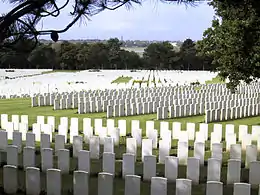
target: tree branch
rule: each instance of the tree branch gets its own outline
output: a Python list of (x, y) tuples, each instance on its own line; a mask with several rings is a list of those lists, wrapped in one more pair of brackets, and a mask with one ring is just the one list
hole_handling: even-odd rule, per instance
[(78, 16), (73, 19), (64, 29), (58, 30), (48, 30), (38, 31), (36, 32), (40, 35), (49, 34), (52, 32), (63, 33), (70, 29), (80, 18), (83, 14), (84, 13), (79, 13)]

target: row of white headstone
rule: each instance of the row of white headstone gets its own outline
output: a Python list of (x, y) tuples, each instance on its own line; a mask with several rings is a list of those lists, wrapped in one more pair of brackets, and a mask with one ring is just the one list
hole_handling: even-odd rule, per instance
[[(104, 146), (103, 152), (107, 152), (114, 153), (114, 147), (119, 144), (119, 141), (112, 137), (105, 137), (101, 138), (97, 136), (92, 136), (87, 140), (85, 140), (89, 145), (91, 159), (100, 159), (100, 145)], [(188, 161), (189, 151), (189, 145), (187, 141), (179, 141), (177, 147), (177, 156), (181, 165), (187, 165)], [(165, 164), (165, 158), (170, 155), (171, 146), (171, 142), (169, 142), (169, 139), (164, 138), (159, 141), (159, 163)], [(245, 161), (246, 167), (249, 167), (250, 163), (257, 160), (257, 146), (244, 143), (245, 147), (245, 152), (246, 156)], [(153, 149), (156, 148), (152, 139), (141, 139), (141, 150), (142, 162), (145, 156), (153, 155)], [(242, 160), (242, 148), (240, 144), (230, 143), (227, 139), (227, 146), (226, 150), (230, 152), (230, 159), (235, 159)], [(200, 165), (204, 165), (205, 151), (205, 143), (201, 142), (194, 142), (194, 157), (198, 158)], [(223, 143), (216, 143), (212, 142), (210, 150), (211, 150), (211, 157), (222, 161)], [(126, 153), (130, 153), (137, 157), (137, 138), (126, 138)], [(78, 156), (78, 152), (83, 149), (83, 136), (73, 136), (73, 156), (76, 157)], [(22, 152), (22, 133), (18, 132), (13, 132), (13, 139), (12, 143), (17, 149), (17, 154)], [(55, 153), (59, 150), (65, 149), (65, 136), (57, 134), (55, 136)], [(7, 151), (9, 146), (8, 147), (7, 132), (5, 131), (0, 131), (0, 151)], [(50, 134), (41, 134), (40, 147), (42, 149), (51, 147)], [(26, 147), (35, 147), (35, 134), (30, 132), (26, 134), (26, 141), (25, 143)]]
[[(183, 158), (184, 155), (180, 155), (178, 150), (178, 157), (170, 156), (167, 153), (164, 157), (165, 171), (165, 176), (168, 180), (175, 181), (178, 177), (178, 168), (179, 164), (182, 165), (181, 161), (186, 160), (186, 164), (187, 168), (186, 177), (192, 180), (194, 184), (199, 184), (200, 172), (200, 167), (205, 165), (203, 160), (203, 165), (201, 165), (201, 159), (198, 157), (189, 157)], [(73, 147), (73, 156), (78, 159), (78, 170), (90, 172), (91, 166), (90, 161), (93, 157), (93, 147), (90, 146), (90, 151), (86, 151), (79, 147), (80, 148)], [(212, 153), (213, 158), (209, 158), (207, 162), (207, 181), (221, 181), (221, 171), (222, 161), (216, 157), (218, 157)], [(246, 154), (246, 163), (249, 169), (249, 184), (260, 184), (260, 161), (257, 161), (248, 151)], [(149, 180), (156, 175), (156, 156), (143, 152), (146, 155), (142, 156), (143, 164), (143, 180)], [(241, 159), (228, 159), (227, 184), (238, 182), (240, 182), (241, 168)], [(115, 152), (106, 146), (102, 155), (102, 171), (115, 175)], [(66, 149), (58, 149), (55, 154), (58, 157), (57, 166), (63, 174), (68, 174), (70, 170), (70, 152)], [(122, 155), (122, 176), (135, 174), (135, 168), (136, 156), (130, 152)], [(41, 148), (41, 169), (44, 173), (49, 169), (54, 167), (53, 159), (54, 153), (52, 148)], [(23, 147), (23, 165), (24, 169), (32, 166), (36, 166), (35, 157), (35, 148), (30, 146)], [(19, 166), (20, 162), (18, 157), (19, 149), (16, 145), (9, 145), (6, 150), (7, 156), (7, 165)], [(97, 151), (99, 156), (99, 150)]]
[(254, 105), (241, 106), (223, 109), (220, 109), (206, 110), (205, 121), (205, 123), (213, 122), (217, 122), (221, 121), (230, 120), (239, 119), (247, 117), (259, 116), (260, 114), (260, 104), (252, 104)]
[[(153, 113), (157, 113), (157, 119), (162, 119), (180, 117), (197, 115), (201, 114), (206, 113), (205, 119), (206, 123), (214, 121), (219, 121), (240, 118), (259, 115), (259, 111), (255, 109), (247, 114), (240, 114), (239, 111), (236, 115), (235, 109), (239, 109), (248, 110), (248, 105), (255, 105), (252, 107), (258, 106), (258, 104), (253, 104), (256, 100), (260, 99), (256, 93), (249, 94), (237, 95), (227, 95), (237, 100), (238, 96), (242, 96), (248, 99), (240, 99), (237, 103), (243, 107), (227, 107), (229, 106), (219, 102), (207, 102), (206, 108), (213, 105), (217, 105), (216, 109), (210, 110), (205, 110), (205, 105), (201, 103), (206, 98), (196, 98), (201, 100), (200, 103), (192, 104), (184, 104), (179, 105), (181, 99), (175, 99), (175, 104), (177, 100), (177, 104), (172, 107), (173, 102), (172, 100), (164, 101), (159, 101), (159, 96), (157, 97), (158, 101), (149, 101), (145, 101), (150, 98), (139, 98), (140, 102), (136, 104), (124, 104), (127, 98), (117, 99), (118, 104), (114, 104), (115, 100), (111, 101), (105, 100), (92, 101), (84, 100), (84, 98), (78, 98), (80, 94), (65, 96), (68, 98), (55, 99), (53, 94), (48, 94), (45, 96), (40, 96), (38, 97), (40, 104), (50, 104), (50, 102), (54, 103), (54, 109), (56, 110), (63, 109), (78, 108), (78, 114), (97, 112), (107, 112), (107, 117), (109, 118), (113, 116), (124, 116), (146, 114)], [(214, 95), (214, 99), (222, 99), (225, 103), (225, 96), (219, 96), (218, 98)], [(36, 97), (32, 97), (32, 106), (36, 106)], [(218, 116), (219, 109), (226, 111), (224, 114)], [(235, 101), (231, 100), (230, 106), (235, 105)], [(128, 99), (128, 102), (135, 101), (136, 97), (132, 99)], [(161, 98), (166, 96), (160, 96)], [(186, 101), (187, 103), (191, 101)]]
[[(33, 167), (28, 167), (25, 172), (25, 180), (26, 186), (25, 188), (26, 194), (39, 195), (41, 192), (41, 184), (40, 169)], [(48, 169), (46, 176), (46, 189), (47, 195), (63, 195), (62, 186), (63, 186), (62, 179), (61, 171), (58, 169)], [(4, 165), (3, 177), (4, 191), (8, 194), (15, 194), (18, 190), (18, 172), (16, 166), (8, 165)], [(74, 171), (73, 176), (73, 195), (88, 195), (91, 187), (89, 184), (89, 173), (84, 171)], [(97, 195), (114, 195), (114, 176), (109, 173), (102, 172), (98, 174), (98, 184)], [(125, 178), (124, 195), (141, 195), (141, 177), (136, 175), (127, 175)], [(151, 180), (150, 195), (167, 195), (167, 185), (168, 181), (167, 178), (159, 177), (152, 177)], [(192, 195), (192, 181), (189, 179), (176, 179), (176, 184), (175, 195)], [(206, 187), (206, 195), (223, 195), (223, 183), (216, 181), (208, 181)], [(251, 184), (246, 183), (242, 183), (236, 182), (234, 184), (233, 195), (251, 195)]]
[[(162, 137), (186, 141), (187, 136), (189, 140), (195, 140), (201, 142), (205, 142), (209, 137), (209, 133), (208, 124), (202, 123), (199, 124), (199, 131), (196, 131), (196, 123), (187, 123), (185, 132), (182, 130), (180, 122), (172, 122), (172, 127), (170, 130), (170, 122), (160, 121), (160, 131), (155, 129), (155, 121), (146, 121), (145, 136), (157, 142), (158, 134), (161, 139)], [(83, 135), (89, 137), (96, 134), (102, 138), (103, 137), (111, 136), (112, 131), (116, 135), (119, 130), (119, 136), (126, 136), (127, 130), (126, 120), (118, 120), (118, 125), (116, 125), (114, 119), (106, 119), (106, 127), (103, 127), (103, 119), (94, 119), (94, 123), (92, 128), (92, 120), (89, 118), (83, 118)], [(28, 131), (29, 121), (28, 115), (12, 115), (10, 123), (7, 114), (1, 114), (1, 128), (7, 130), (9, 139), (12, 139), (12, 131), (20, 131), (24, 140)], [(56, 122), (54, 116), (37, 116), (36, 123), (33, 123), (32, 127), (36, 137), (36, 141), (40, 141), (40, 134), (43, 132), (52, 136)], [(251, 134), (248, 133), (249, 129), (247, 125), (239, 125), (238, 137), (242, 144), (244, 151), (246, 146), (242, 142), (246, 140), (245, 144), (249, 145), (254, 141), (258, 141), (260, 134), (260, 126), (256, 125), (252, 126)], [(67, 138), (68, 131), (73, 136), (79, 134), (79, 118), (73, 118), (61, 117), (58, 130), (58, 134), (64, 135)], [(212, 143), (220, 143), (223, 137), (227, 138), (228, 134), (235, 134), (235, 125), (231, 124), (227, 124), (225, 128), (226, 134), (223, 133), (224, 128), (222, 124), (213, 124), (213, 131), (215, 134), (210, 135)], [(140, 129), (140, 120), (131, 120), (131, 135), (137, 139), (138, 145), (141, 145), (141, 140), (144, 134), (142, 129)], [(47, 117), (47, 123), (44, 122)], [(72, 143), (73, 139), (69, 142)]]

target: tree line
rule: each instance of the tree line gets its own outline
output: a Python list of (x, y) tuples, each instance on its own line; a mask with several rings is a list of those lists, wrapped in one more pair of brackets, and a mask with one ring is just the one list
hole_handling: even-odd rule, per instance
[(203, 57), (202, 55), (198, 56), (197, 53), (196, 43), (190, 39), (186, 39), (177, 51), (170, 42), (161, 42), (149, 44), (144, 51), (143, 56), (138, 55), (136, 52), (122, 49), (122, 43), (116, 38), (112, 38), (105, 42), (87, 43), (74, 43), (67, 41), (46, 44), (40, 43), (31, 51), (26, 49), (33, 43), (28, 40), (19, 41), (16, 45), (16, 49), (12, 50), (0, 49), (0, 68), (37, 69), (75, 70), (96, 69), (152, 69), (183, 70), (213, 70), (209, 58)]

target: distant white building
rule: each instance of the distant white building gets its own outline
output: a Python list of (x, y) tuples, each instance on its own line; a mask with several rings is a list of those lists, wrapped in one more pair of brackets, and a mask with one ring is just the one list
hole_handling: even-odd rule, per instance
[(170, 42), (170, 43), (173, 47), (177, 47), (177, 42)]

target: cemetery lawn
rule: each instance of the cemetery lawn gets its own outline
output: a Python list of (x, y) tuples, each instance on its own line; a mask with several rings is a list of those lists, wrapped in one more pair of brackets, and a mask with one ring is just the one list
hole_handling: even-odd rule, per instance
[[(41, 115), (44, 116), (56, 116), (56, 130), (59, 122), (59, 117), (65, 116), (68, 117), (75, 117), (79, 118), (79, 127), (81, 135), (82, 133), (82, 118), (92, 118), (92, 125), (95, 118), (102, 118), (104, 127), (106, 124), (106, 113), (78, 114), (76, 109), (54, 111), (52, 107), (37, 107), (31, 108), (31, 99), (4, 99), (0, 101), (0, 114), (8, 114), (11, 121), (11, 114), (25, 115), (29, 115), (29, 126), (36, 122), (36, 117)], [(115, 168), (116, 172), (114, 185), (115, 195), (120, 195), (124, 193), (124, 181), (121, 177), (122, 171), (122, 157), (126, 150), (126, 138), (124, 137), (120, 139), (120, 145), (115, 147), (114, 151), (116, 160)], [(90, 194), (97, 194), (97, 179), (98, 173), (102, 171), (102, 157), (103, 149), (101, 145), (100, 150), (100, 160), (91, 160), (90, 187)], [(159, 130), (160, 121), (156, 121), (156, 114), (150, 114), (148, 115), (121, 117), (115, 118), (117, 126), (117, 119), (125, 119), (127, 122), (127, 135), (128, 137), (131, 130), (131, 120), (140, 120), (140, 128), (142, 128), (145, 134), (145, 124), (147, 120), (151, 120), (155, 121), (155, 128)], [(73, 171), (77, 169), (77, 161), (75, 158), (70, 158), (70, 167), (71, 173), (63, 175), (62, 182), (63, 191), (62, 194), (71, 194), (73, 179)], [(218, 122), (224, 125), (227, 124), (235, 124), (235, 130), (238, 138), (238, 125), (242, 124), (249, 125), (249, 134), (251, 131), (251, 125), (260, 125), (260, 116), (254, 117), (222, 122)], [(224, 190), (224, 195), (230, 195), (233, 191), (233, 185), (229, 186), (225, 184), (227, 175), (227, 161), (229, 158), (229, 152), (223, 152), (223, 161), (221, 173), (221, 180), (224, 184), (223, 188)], [(207, 166), (203, 166), (200, 171), (200, 185), (192, 185), (192, 195), (198, 195), (205, 194), (207, 171)], [(198, 129), (198, 123), (204, 122), (204, 116), (196, 116), (190, 117), (165, 120), (170, 122), (170, 130), (171, 128), (171, 122), (177, 121), (182, 123), (182, 129), (186, 129), (186, 123), (191, 122), (196, 124), (196, 129)], [(141, 161), (141, 148), (139, 147), (137, 151), (137, 162), (135, 167), (136, 175), (142, 176), (143, 172), (143, 165)], [(18, 173), (19, 177), (19, 187), (23, 192), (25, 188), (25, 172), (21, 168)], [(141, 195), (150, 195), (150, 182), (141, 182)], [(208, 140), (205, 144), (205, 164), (207, 164), (207, 159), (211, 157), (210, 146), (210, 141)], [(241, 168), (241, 182), (248, 182), (249, 169)], [(186, 166), (179, 166), (178, 173), (178, 178), (186, 178)], [(177, 142), (175, 139), (172, 143), (172, 147), (170, 151), (170, 156), (177, 156)], [(40, 153), (40, 144), (36, 143), (37, 148), (36, 159), (37, 167), (40, 167), (41, 158)], [(157, 176), (164, 177), (164, 165), (160, 164), (157, 164)], [(168, 194), (175, 194), (175, 183), (168, 183)], [(189, 157), (193, 156), (194, 145), (193, 141), (189, 141)], [(41, 173), (41, 178), (42, 188), (44, 189), (46, 185), (46, 180), (45, 173)], [(0, 167), (0, 194), (3, 184), (3, 169)], [(70, 144), (66, 144), (66, 148), (70, 150), (70, 155), (72, 156), (72, 147)], [(159, 152), (157, 149), (153, 149), (153, 153), (158, 159)], [(243, 151), (242, 156), (242, 166), (244, 168), (245, 154)], [(54, 156), (54, 168), (57, 168), (57, 158)], [(213, 124), (209, 123), (209, 135), (213, 128)], [(19, 159), (19, 163), (22, 167), (22, 156), (20, 153)], [(84, 144), (83, 149), (89, 150), (88, 144)], [(250, 194), (258, 194), (255, 190)], [(51, 147), (54, 148), (54, 139)], [(225, 142), (224, 142), (223, 151), (225, 151)], [(254, 141), (253, 144), (257, 144)]]
[(133, 77), (125, 76), (127, 77), (123, 76), (121, 76), (111, 82), (112, 84), (115, 83), (115, 84), (128, 83), (132, 78)]
[(216, 83), (224, 84), (225, 83), (221, 78), (220, 76), (217, 76), (211, 80), (206, 81), (205, 83), (208, 84), (218, 84)]
[(71, 73), (69, 72), (73, 73), (76, 72), (80, 72), (80, 70), (53, 70), (51, 71), (46, 71), (41, 74), (45, 74), (56, 73), (60, 72), (63, 73)]

